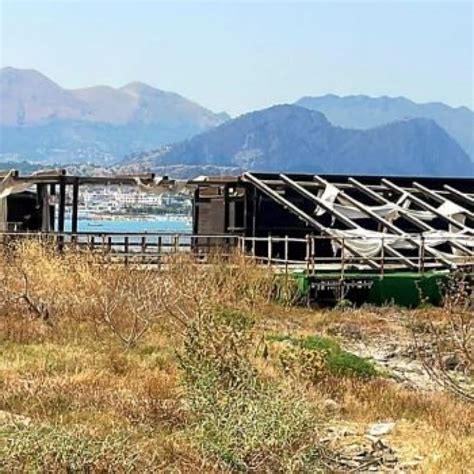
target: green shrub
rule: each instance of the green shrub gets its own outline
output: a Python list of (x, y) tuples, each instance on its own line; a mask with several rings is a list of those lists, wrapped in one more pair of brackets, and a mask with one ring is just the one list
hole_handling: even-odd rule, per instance
[(314, 473), (319, 459), (316, 440), (317, 422), (303, 396), (292, 391), (288, 388), (260, 377), (253, 363), (255, 350), (252, 337), (254, 322), (253, 316), (244, 313), (227, 311), (209, 315), (193, 322), (186, 331), (184, 349), (178, 356), (182, 370), (186, 401), (193, 416), (191, 436), (200, 449), (213, 456), (224, 469), (251, 472), (259, 471), (274, 472), (284, 472), (305, 469)]
[(45, 425), (34, 425), (29, 426), (15, 425), (0, 428), (0, 472), (129, 472), (139, 467), (138, 454), (125, 434), (109, 435), (102, 438), (94, 437), (86, 433), (78, 431), (67, 431), (61, 428)]
[(296, 368), (300, 374), (304, 375), (313, 380), (322, 376), (326, 371), (334, 375), (352, 376), (364, 378), (375, 377), (377, 374), (374, 364), (368, 360), (351, 353), (342, 349), (337, 342), (330, 338), (319, 336), (310, 336), (303, 338), (295, 338), (288, 336), (271, 335), (266, 339), (271, 342), (285, 342), (291, 347), (280, 354), (280, 360), (283, 366), (287, 370)]

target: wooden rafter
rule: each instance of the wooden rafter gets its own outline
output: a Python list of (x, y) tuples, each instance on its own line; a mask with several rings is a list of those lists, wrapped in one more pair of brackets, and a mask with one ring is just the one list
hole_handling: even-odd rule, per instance
[[(362, 227), (346, 216), (345, 216), (329, 206), (322, 200), (318, 198), (298, 184), (293, 181), (284, 174), (280, 174), (281, 179), (287, 184), (294, 189), (301, 195), (312, 201), (314, 203), (319, 205), (332, 215), (343, 222), (350, 227), (354, 229), (362, 229)], [(388, 253), (396, 257), (408, 266), (413, 269), (417, 268), (415, 264), (408, 259), (399, 252), (386, 243), (382, 243)]]
[(344, 245), (356, 256), (367, 262), (371, 267), (377, 270), (381, 268), (379, 264), (368, 258), (363, 256), (349, 245), (343, 243), (341, 238), (339, 238), (332, 233), (329, 229), (321, 224), (311, 216), (300, 209), (288, 200), (281, 196), (251, 173), (247, 172), (243, 174), (243, 178), (254, 185), (255, 187), (263, 192), (284, 208), (293, 213), (306, 223), (317, 229), (322, 233), (339, 241)]
[[(416, 248), (421, 249), (421, 243), (408, 235), (401, 229), (392, 223), (383, 218), (366, 206), (342, 191), (339, 191), (340, 196), (361, 211), (378, 222), (386, 228), (390, 230), (397, 235), (402, 236), (406, 241), (410, 243)], [(424, 250), (436, 259), (449, 267), (455, 266), (455, 264), (442, 256), (438, 252), (427, 245), (425, 245)], [(330, 184), (318, 176), (315, 176), (314, 179), (322, 183)], [(410, 262), (409, 266), (413, 268), (417, 266), (403, 256), (404, 261)], [(386, 245), (388, 251), (393, 251), (395, 250)]]
[[(388, 200), (387, 199), (371, 190), (354, 178), (350, 177), (349, 180), (354, 186), (367, 195), (371, 197), (375, 200), (382, 204), (388, 204), (395, 205), (398, 213), (417, 226), (420, 230), (425, 231), (429, 231), (434, 232), (437, 230), (425, 222), (415, 216), (401, 206)], [(460, 250), (468, 255), (474, 255), (472, 251), (458, 242), (452, 241), (451, 245), (459, 250)]]
[(406, 195), (408, 199), (416, 204), (423, 209), (431, 212), (442, 220), (451, 225), (470, 234), (474, 233), (473, 229), (468, 228), (463, 224), (457, 221), (449, 216), (444, 215), (435, 208), (413, 194), (398, 186), (386, 178), (382, 178), (382, 182), (395, 191), (401, 194)]
[(444, 184), (446, 185), (443, 185), (444, 189), (450, 192), (451, 194), (456, 196), (461, 200), (468, 204), (469, 204), (474, 207), (474, 198), (466, 194), (451, 186)]
[(413, 186), (423, 194), (428, 196), (439, 203), (443, 204), (447, 203), (451, 203), (463, 209), (464, 214), (471, 219), (474, 219), (474, 213), (464, 207), (449, 200), (435, 192), (418, 183), (414, 181)]

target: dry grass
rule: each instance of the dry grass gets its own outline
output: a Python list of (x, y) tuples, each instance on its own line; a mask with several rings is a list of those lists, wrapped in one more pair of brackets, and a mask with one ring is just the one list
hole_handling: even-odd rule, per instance
[[(138, 270), (112, 265), (98, 266), (94, 255), (73, 253), (58, 256), (40, 245), (26, 244), (0, 257), (0, 410), (29, 417), (29, 425), (0, 422), (0, 471), (115, 471), (225, 472), (240, 468), (256, 472), (283, 471), (307, 472), (317, 469), (318, 441), (328, 426), (350, 426), (355, 432), (355, 440), (362, 440), (370, 423), (389, 420), (397, 421), (395, 429), (387, 438), (403, 462), (421, 457), (420, 472), (469, 472), (474, 467), (474, 411), (472, 406), (444, 392), (421, 392), (407, 389), (384, 378), (341, 377), (329, 373), (313, 382), (286, 374), (265, 351), (265, 338), (272, 333), (298, 338), (314, 335), (329, 335), (343, 345), (345, 336), (369, 338), (391, 333), (393, 338), (409, 337), (405, 318), (422, 321), (428, 317), (443, 322), (443, 310), (401, 311), (394, 308), (368, 308), (347, 312), (311, 310), (271, 303), (275, 282), (271, 274), (236, 255), (230, 262), (217, 258), (208, 265), (198, 265), (184, 256), (167, 263), (166, 271)], [(252, 374), (239, 389), (241, 398), (229, 398), (231, 384), (211, 393), (220, 402), (219, 411), (195, 402), (196, 393), (210, 394), (210, 386), (200, 385), (197, 393), (194, 380), (185, 369), (207, 370)], [(228, 332), (222, 322), (212, 317), (232, 310), (252, 317), (253, 325)], [(222, 430), (222, 436), (211, 441), (203, 433), (203, 427)], [(225, 417), (243, 422), (245, 434), (224, 423)], [(193, 331), (197, 331), (202, 345), (190, 349)], [(276, 428), (282, 432), (270, 443), (263, 443)], [(255, 411), (239, 412), (242, 400)], [(329, 398), (337, 404), (337, 408), (325, 406)], [(240, 354), (246, 368), (236, 361), (235, 354)], [(183, 366), (183, 355), (188, 356), (188, 366)], [(270, 407), (269, 394), (276, 402)], [(336, 448), (345, 449), (343, 440)], [(256, 438), (251, 440), (251, 425)]]

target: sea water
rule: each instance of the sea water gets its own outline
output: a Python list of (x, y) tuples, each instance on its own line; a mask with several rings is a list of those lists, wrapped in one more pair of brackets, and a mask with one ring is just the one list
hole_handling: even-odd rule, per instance
[[(96, 219), (78, 219), (78, 231), (83, 232), (94, 232), (98, 233), (107, 232), (134, 233), (149, 233), (162, 232), (191, 233), (192, 229), (192, 224), (190, 220), (182, 217), (178, 218), (171, 216), (156, 218), (143, 218), (137, 217), (122, 219), (106, 219), (102, 220)], [(65, 219), (65, 231), (71, 231), (71, 219)]]

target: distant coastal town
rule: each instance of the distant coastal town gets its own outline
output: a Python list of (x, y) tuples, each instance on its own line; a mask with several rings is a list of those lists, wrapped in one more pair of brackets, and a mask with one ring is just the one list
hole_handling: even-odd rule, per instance
[[(187, 221), (191, 219), (192, 202), (190, 197), (185, 195), (170, 193), (156, 194), (139, 191), (136, 187), (127, 186), (89, 187), (85, 186), (80, 195), (78, 209), (79, 219), (96, 220), (105, 220), (144, 219), (153, 219), (172, 218), (172, 220), (180, 220)], [(71, 213), (71, 207), (67, 207), (67, 214)], [(70, 195), (67, 200), (72, 200)]]

